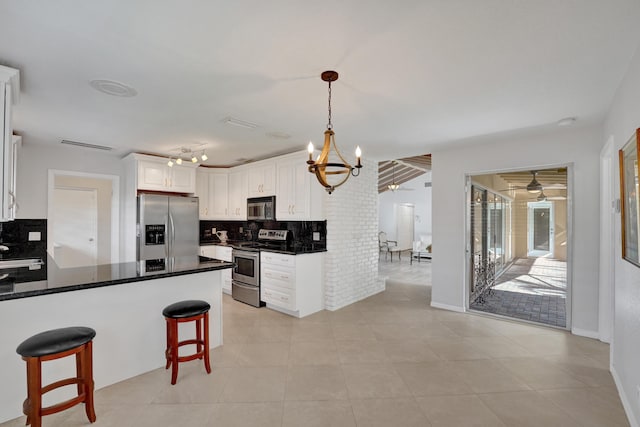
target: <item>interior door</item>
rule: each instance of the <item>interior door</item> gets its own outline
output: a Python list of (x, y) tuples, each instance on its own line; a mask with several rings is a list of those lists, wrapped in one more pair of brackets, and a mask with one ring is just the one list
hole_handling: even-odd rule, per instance
[(59, 267), (64, 268), (97, 265), (97, 189), (67, 188), (61, 187), (54, 189), (53, 206), (53, 216), (50, 220), (50, 226), (53, 231), (54, 251), (53, 256)]
[(528, 207), (528, 256), (538, 256), (553, 255), (554, 242), (553, 241), (553, 213), (552, 204), (548, 202), (529, 202)]
[(414, 232), (414, 205), (410, 204), (401, 204), (396, 206), (396, 237), (398, 248), (402, 250), (413, 248)]

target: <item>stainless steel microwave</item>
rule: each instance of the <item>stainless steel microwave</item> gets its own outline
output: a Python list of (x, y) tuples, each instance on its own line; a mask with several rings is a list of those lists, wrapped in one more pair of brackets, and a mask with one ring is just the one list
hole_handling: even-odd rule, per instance
[(275, 196), (266, 196), (268, 197), (248, 198), (247, 201), (247, 220), (275, 220)]

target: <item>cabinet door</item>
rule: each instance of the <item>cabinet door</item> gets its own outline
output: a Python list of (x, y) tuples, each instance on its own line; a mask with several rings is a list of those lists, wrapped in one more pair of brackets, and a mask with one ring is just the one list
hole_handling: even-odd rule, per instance
[(166, 191), (168, 186), (167, 166), (163, 163), (145, 161), (140, 159), (137, 163), (138, 173), (138, 189), (154, 190), (161, 191)]
[(247, 172), (243, 171), (237, 171), (229, 174), (229, 216), (234, 219), (239, 220), (246, 220), (247, 176)]
[(292, 206), (291, 199), (293, 180), (293, 170), (288, 162), (278, 162), (277, 167), (276, 216), (276, 220), (284, 220), (292, 218)]
[(171, 191), (186, 193), (195, 193), (195, 187), (196, 169), (191, 167), (182, 167), (175, 164), (172, 168), (167, 167), (169, 174), (168, 180)]
[(217, 252), (215, 244), (210, 246), (200, 246), (200, 255), (206, 257), (210, 258), (217, 259)]
[(0, 206), (1, 205), (0, 219), (5, 220), (11, 220), (15, 219), (15, 208), (16, 204), (15, 195), (15, 182), (16, 152), (12, 133), (11, 118), (11, 86), (1, 81), (0, 86), (0, 119), (0, 146), (1, 150), (0, 155), (0, 178), (2, 182), (0, 186), (1, 196)]
[(200, 219), (208, 219), (210, 211), (209, 202), (210, 201), (209, 194), (209, 173), (206, 171), (202, 171), (198, 169), (196, 172), (196, 189), (195, 193), (199, 200), (199, 215)]
[(295, 162), (291, 165), (293, 178), (292, 182), (291, 195), (291, 202), (292, 206), (291, 210), (293, 219), (307, 219), (311, 217), (310, 206), (310, 197), (311, 191), (310, 187), (311, 181), (311, 175), (308, 171), (307, 165), (303, 163)]
[(248, 197), (257, 197), (273, 195), (275, 194), (275, 163), (268, 163), (252, 168), (249, 172), (248, 180), (249, 182), (249, 187)]
[(209, 194), (210, 200), (209, 205), (211, 214), (209, 216), (215, 219), (228, 219), (228, 176), (226, 172), (223, 173), (211, 173), (209, 177)]

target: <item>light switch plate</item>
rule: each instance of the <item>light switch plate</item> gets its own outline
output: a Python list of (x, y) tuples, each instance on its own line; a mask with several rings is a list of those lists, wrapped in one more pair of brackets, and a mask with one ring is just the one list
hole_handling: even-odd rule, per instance
[(41, 232), (29, 232), (28, 235), (28, 241), (41, 241)]
[(319, 241), (320, 239), (320, 233), (318, 232), (313, 232), (313, 240), (315, 241)]
[(211, 233), (214, 234), (215, 234), (217, 230), (214, 226), (214, 228), (211, 228)]

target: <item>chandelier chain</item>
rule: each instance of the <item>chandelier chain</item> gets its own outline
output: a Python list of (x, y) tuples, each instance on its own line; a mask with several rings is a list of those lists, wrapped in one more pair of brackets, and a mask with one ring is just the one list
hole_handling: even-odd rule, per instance
[(332, 130), (331, 111), (331, 81), (329, 81), (328, 84), (328, 119), (327, 128), (328, 130)]

